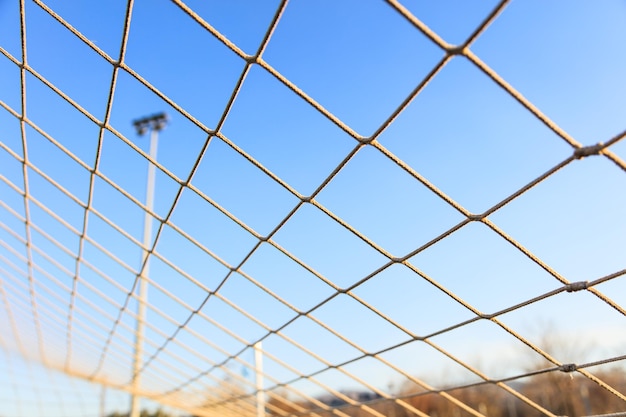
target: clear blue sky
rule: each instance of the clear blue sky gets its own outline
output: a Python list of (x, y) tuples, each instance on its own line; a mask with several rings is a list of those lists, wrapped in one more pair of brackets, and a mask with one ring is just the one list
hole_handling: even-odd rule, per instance
[[(455, 56), (377, 139), (380, 144), (469, 212), (482, 213), (570, 156), (574, 150), (467, 59)], [(625, 129), (626, 2), (512, 1), (469, 49), (582, 146), (605, 142)], [(363, 137), (372, 135), (445, 54), (384, 1), (293, 1), (288, 4), (263, 55), (264, 61)], [(626, 268), (625, 172), (605, 157), (594, 156), (571, 163), (488, 218), (568, 281), (593, 280)], [(299, 193), (308, 197), (358, 143), (259, 65), (252, 65), (220, 133)], [(246, 62), (168, 1), (136, 0), (124, 62), (209, 129), (215, 129)], [(363, 147), (314, 199), (396, 258), (404, 256), (464, 220), (461, 214), (372, 146)], [(410, 259), (411, 264), (482, 312), (492, 313), (559, 287), (558, 281), (483, 224), (471, 223)], [(34, 3), (26, 2), (27, 64), (99, 120), (104, 119), (113, 67)], [(190, 183), (261, 236), (266, 236), (299, 203), (296, 197), (219, 139), (212, 140)], [(338, 287), (347, 288), (387, 263), (387, 259), (311, 204), (304, 204), (271, 239)], [(538, 344), (544, 328), (553, 326), (563, 339), (597, 345), (588, 356), (561, 358), (566, 362), (612, 357), (626, 352), (625, 317), (589, 293), (564, 293), (503, 316), (502, 321)], [(425, 335), (471, 318), (473, 314), (403, 265), (394, 265), (355, 288), (353, 293), (416, 335)], [(158, 161), (177, 178), (187, 180), (207, 135), (123, 69), (119, 71), (109, 125), (148, 153), (148, 138), (135, 135), (131, 120), (156, 112), (167, 111), (171, 122), (160, 136)], [(20, 70), (6, 55), (22, 60), (18, 1), (0, 0), (0, 143), (0, 200), (23, 217), (25, 203), (6, 182), (24, 188), (22, 166), (10, 152), (23, 156), (19, 121), (5, 107), (21, 113)], [(26, 117), (92, 168), (96, 162), (98, 127), (30, 73), (26, 74)], [(258, 240), (188, 188), (184, 190), (169, 220), (232, 267), (239, 266)], [(336, 291), (266, 242), (241, 265), (241, 271), (304, 312)], [(531, 357), (527, 349), (496, 325), (482, 321), (432, 339), (436, 343), (495, 378), (520, 373), (527, 364), (503, 370), (501, 364)], [(187, 2), (188, 6), (247, 54), (254, 55), (276, 10), (277, 1)], [(347, 295), (340, 295), (311, 314), (371, 353), (409, 339), (402, 332)], [(116, 61), (119, 56), (126, 2), (50, 1), (45, 3)], [(496, 5), (496, 1), (405, 1), (405, 6), (449, 44), (461, 44)], [(104, 133), (97, 170), (140, 201), (145, 199), (147, 160), (109, 131)], [(28, 160), (83, 202), (87, 202), (90, 173), (27, 125)], [(155, 251), (213, 290), (229, 270), (170, 227), (164, 226)], [(297, 314), (236, 272), (221, 286), (220, 293), (274, 330)], [(452, 382), (476, 379), (424, 344), (413, 343), (382, 355), (410, 374), (440, 379), (445, 370)], [(140, 242), (144, 211), (100, 178), (95, 178), (93, 207)], [(303, 316), (285, 328), (284, 333), (333, 364), (357, 357), (358, 351)], [(83, 226), (83, 209), (29, 168), (29, 192), (79, 232)], [(29, 294), (13, 283), (25, 268), (26, 246), (0, 227), (0, 278), (15, 301)], [(92, 214), (86, 234), (131, 267), (139, 268), (142, 250)], [(150, 278), (196, 310), (207, 294), (159, 259), (152, 259)], [(265, 335), (266, 331), (213, 296), (201, 311), (251, 344)], [(264, 349), (306, 374), (326, 366), (272, 334), (264, 342)], [(402, 385), (401, 377), (384, 364), (368, 358), (345, 368), (379, 389)], [(128, 290), (135, 276), (87, 241), (82, 257)], [(31, 203), (31, 220), (76, 254), (79, 237)], [(232, 354), (246, 346), (196, 316), (187, 326)], [(179, 185), (158, 170), (155, 211), (160, 217), (169, 213)], [(150, 304), (181, 324), (189, 317), (189, 310), (151, 287)], [(124, 303), (125, 294), (82, 265), (81, 277), (117, 303)], [(200, 369), (225, 357), (185, 330), (176, 339), (207, 356)], [(73, 273), (76, 262), (35, 231), (32, 242)], [(97, 343), (83, 353), (77, 340), (74, 367), (90, 373), (102, 349)], [(626, 276), (596, 287), (601, 292), (625, 308)], [(52, 304), (67, 311), (70, 294), (37, 270), (34, 277), (58, 293)], [(73, 277), (35, 253), (33, 261), (71, 288)], [(360, 388), (354, 381), (327, 370), (318, 379), (334, 388)], [(80, 283), (77, 291), (115, 317), (119, 309)], [(66, 339), (62, 328), (48, 337), (57, 361), (64, 362)], [(0, 222), (25, 239), (24, 225), (4, 207), (0, 207)], [(290, 380), (295, 374), (267, 359), (265, 372), (280, 380)], [(30, 336), (29, 298), (13, 306)], [(148, 319), (168, 336), (177, 328), (150, 310)], [(113, 324), (79, 298), (75, 304), (110, 328)], [(114, 340), (127, 347), (133, 333), (119, 325)], [(626, 158), (626, 139), (608, 148), (623, 162)], [(2, 323), (0, 340), (12, 350), (10, 327)], [(146, 336), (158, 346), (166, 339), (149, 328)], [(176, 363), (182, 379), (194, 377), (194, 371)], [(105, 361), (122, 381), (129, 374)], [(121, 322), (134, 329), (134, 318), (124, 313)], [(186, 356), (174, 342), (164, 350)], [(304, 392), (319, 393), (320, 389), (302, 384)], [(15, 415), (15, 410), (0, 408), (0, 414)], [(241, 357), (252, 362), (250, 350)]]

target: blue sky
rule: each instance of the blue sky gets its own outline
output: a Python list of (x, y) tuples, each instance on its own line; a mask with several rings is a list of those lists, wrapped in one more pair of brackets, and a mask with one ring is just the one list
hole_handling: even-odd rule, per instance
[[(375, 140), (404, 168), (374, 146), (363, 146), (320, 191), (320, 185), (359, 143), (350, 134), (308, 103), (261, 65), (252, 64), (219, 131), (225, 140), (213, 137), (199, 160), (209, 130), (217, 128), (246, 62), (171, 2), (139, 0), (134, 5), (124, 63), (186, 112), (195, 122), (176, 110), (123, 68), (118, 72), (110, 115), (99, 149), (99, 126), (26, 70), (25, 77), (28, 161), (75, 197), (69, 197), (32, 168), (27, 168), (30, 194), (57, 215), (58, 219), (29, 202), (31, 221), (46, 233), (31, 231), (32, 244), (57, 262), (34, 250), (34, 273), (44, 319), (54, 321), (45, 337), (52, 358), (62, 364), (67, 358), (65, 328), (85, 212), (77, 201), (89, 200), (90, 170), (98, 161), (91, 206), (127, 236), (91, 212), (82, 250), (75, 319), (81, 335), (92, 332), (93, 342), (77, 341), (70, 363), (80, 372), (94, 372), (108, 333), (140, 266), (143, 219), (148, 160), (128, 143), (148, 153), (148, 139), (135, 134), (131, 120), (164, 110), (171, 120), (160, 136), (157, 177), (155, 215), (170, 219), (161, 229), (150, 265), (150, 301), (147, 358), (163, 346), (150, 366), (165, 379), (146, 382), (156, 390), (185, 381), (265, 336), (266, 373), (279, 381), (289, 381), (297, 375), (271, 359), (272, 354), (304, 374), (320, 371), (319, 380), (336, 390), (362, 386), (272, 333), (298, 314), (262, 290), (261, 286), (303, 312), (367, 277), (352, 293), (379, 314), (343, 293), (315, 309), (310, 315), (370, 353), (411, 339), (381, 315), (420, 337), (475, 317), (473, 313), (404, 265), (397, 264), (375, 273), (389, 261), (376, 247), (398, 258), (409, 256), (410, 265), (483, 313), (492, 313), (558, 288), (560, 282), (482, 222), (472, 222), (415, 255), (414, 251), (466, 219), (464, 215), (409, 174), (420, 176), (469, 213), (481, 214), (571, 156), (574, 149), (464, 56), (454, 56)], [(582, 146), (606, 142), (623, 131), (626, 85), (623, 78), (626, 4), (617, 0), (600, 2), (512, 1), (471, 45), (469, 50)], [(286, 7), (261, 59), (361, 137), (371, 137), (446, 53), (385, 2), (293, 0)], [(571, 162), (488, 217), (494, 225), (567, 281), (591, 281), (624, 269), (626, 172), (603, 155)], [(9, 57), (22, 61), (18, 3), (4, 0), (0, 2), (0, 223), (0, 279), (8, 295), (0, 315), (14, 309), (29, 346), (37, 346), (23, 273), (27, 273), (23, 198), (11, 187), (24, 188), (22, 138), (18, 117), (21, 111), (20, 69)], [(25, 2), (27, 64), (98, 121), (104, 120), (114, 67), (33, 2)], [(563, 293), (502, 316), (502, 321), (536, 344), (551, 325), (563, 340), (583, 339), (597, 345), (586, 357), (562, 357), (563, 363), (613, 357), (625, 352), (624, 315), (590, 293)], [(525, 365), (502, 369), (501, 364), (533, 357), (531, 351), (495, 324), (484, 320), (432, 338), (433, 342), (495, 378), (521, 373)], [(188, 2), (188, 6), (246, 54), (255, 55), (278, 6), (278, 1)], [(126, 2), (43, 2), (115, 61), (119, 58)], [(402, 1), (409, 11), (450, 44), (462, 44), (498, 2)], [(478, 378), (420, 341), (380, 355), (408, 374), (438, 379), (445, 369), (449, 384)], [(299, 317), (280, 331), (333, 365), (361, 356), (358, 350), (306, 317)], [(344, 368), (383, 392), (407, 379), (381, 361), (365, 357)], [(130, 351), (136, 304), (131, 299), (111, 342)], [(623, 309), (626, 305), (626, 279), (621, 276), (595, 287)], [(105, 357), (102, 368), (121, 384), (129, 378), (128, 360), (112, 354)], [(6, 324), (1, 325), (1, 340), (9, 350), (18, 348)], [(608, 148), (624, 166), (626, 143), (623, 139)], [(315, 395), (324, 391), (302, 380), (293, 386)], [(230, 301), (264, 324), (266, 328), (232, 308)], [(36, 129), (43, 131), (75, 157), (69, 156)], [(242, 364), (231, 360), (228, 368), (239, 373)], [(315, 192), (315, 205), (299, 201)], [(249, 347), (240, 357), (253, 361)], [(270, 234), (273, 245), (257, 240)], [(344, 228), (320, 207), (347, 224)], [(174, 204), (180, 185), (190, 179)], [(220, 297), (205, 297), (218, 287)]]

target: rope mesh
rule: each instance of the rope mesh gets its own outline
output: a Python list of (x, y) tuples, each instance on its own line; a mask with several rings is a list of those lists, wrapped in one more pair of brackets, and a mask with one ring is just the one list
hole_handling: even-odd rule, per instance
[[(623, 204), (625, 131), (588, 140), (569, 133), (481, 57), (482, 41), (516, 6), (502, 0), (486, 11), (457, 45), (405, 3), (390, 0), (376, 8), (412, 36), (398, 41), (408, 65), (415, 51), (425, 54), (408, 87), (392, 82), (393, 72), (367, 81), (372, 89), (388, 88), (390, 94), (379, 102), (346, 103), (352, 84), (335, 81), (332, 96), (319, 86), (327, 80), (315, 60), (319, 45), (281, 53), (288, 28), (297, 26), (296, 12), (322, 6), (283, 1), (255, 19), (236, 11), (258, 37), (253, 43), (233, 27), (221, 27), (202, 6), (175, 0), (156, 17), (143, 2), (129, 2), (117, 11), (117, 33), (110, 39), (94, 39), (90, 28), (58, 2), (21, 0), (10, 15), (15, 33), (0, 40), (0, 70), (8, 86), (0, 95), (2, 134), (0, 138), (0, 336), (4, 415), (46, 415), (53, 405), (64, 415), (102, 415), (99, 386), (111, 391), (107, 409), (124, 409), (123, 392), (139, 395), (148, 405), (200, 416), (255, 415), (260, 391), (267, 414), (283, 416), (484, 415), (622, 415), (626, 407), (624, 316), (623, 220), (603, 209)], [(488, 109), (490, 119), (505, 118), (510, 108), (519, 118), (494, 141), (481, 143), (482, 126), (466, 126), (467, 138), (438, 137), (457, 130), (454, 111), (481, 106), (449, 89), (476, 81), (499, 100)], [(148, 105), (167, 111), (172, 122), (162, 133), (158, 159), (148, 154), (146, 141), (134, 135), (129, 122)], [(160, 45), (143, 50), (133, 39), (179, 30), (183, 21), (198, 36), (174, 56), (150, 60)], [(81, 53), (66, 65), (76, 85), (51, 70), (60, 58), (43, 52), (39, 22), (44, 22)], [(143, 356), (134, 376), (133, 363), (141, 279), (149, 285)], [(557, 224), (582, 201), (594, 200), (601, 212), (585, 213), (591, 224), (572, 224), (570, 236), (552, 236)], [(605, 258), (577, 259), (581, 243), (605, 238)], [(152, 163), (157, 169), (156, 206), (145, 204), (145, 169)], [(332, 70), (363, 78), (360, 67), (384, 57), (369, 56)], [(450, 112), (449, 125), (429, 130), (426, 118), (439, 107)], [(193, 65), (217, 67), (202, 86), (186, 71)], [(81, 78), (69, 67), (87, 60), (103, 70)], [(161, 81), (162, 73), (144, 62), (164, 62), (167, 71), (181, 71), (175, 80)], [(152, 237), (146, 245), (140, 240), (144, 215), (153, 218)], [(480, 163), (496, 168), (480, 179)], [(541, 335), (530, 321), (545, 318)], [(515, 152), (524, 164), (507, 166)], [(263, 370), (256, 369), (255, 354), (262, 354)], [(173, 25), (160, 29), (157, 23), (170, 17)], [(358, 113), (368, 110), (376, 114), (364, 121)], [(358, 25), (344, 15), (346, 28)], [(203, 57), (205, 46), (215, 57)]]

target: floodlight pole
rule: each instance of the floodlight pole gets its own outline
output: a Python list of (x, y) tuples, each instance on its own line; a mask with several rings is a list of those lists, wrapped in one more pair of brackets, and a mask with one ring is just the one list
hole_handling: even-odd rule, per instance
[(106, 391), (107, 387), (103, 382), (101, 386), (100, 401), (100, 410), (99, 416), (102, 417), (106, 417), (105, 406), (106, 400)]
[(265, 417), (265, 397), (263, 389), (263, 368), (262, 359), (263, 357), (262, 342), (258, 342), (254, 344), (255, 362), (255, 368), (256, 390), (256, 395), (257, 417)]
[[(130, 417), (140, 417), (140, 397), (138, 393), (141, 379), (140, 372), (143, 360), (143, 352), (148, 286), (145, 278), (149, 272), (148, 248), (151, 242), (152, 220), (151, 212), (153, 211), (156, 166), (149, 161), (148, 170), (146, 196), (146, 210), (144, 220), (142, 261), (143, 271), (138, 278), (138, 289), (139, 287), (135, 340), (133, 364), (133, 369), (130, 412)], [(158, 134), (165, 126), (168, 118), (164, 112), (133, 121), (138, 134), (143, 135), (146, 131), (150, 130), (150, 148), (149, 153), (151, 161), (156, 161), (158, 144)]]

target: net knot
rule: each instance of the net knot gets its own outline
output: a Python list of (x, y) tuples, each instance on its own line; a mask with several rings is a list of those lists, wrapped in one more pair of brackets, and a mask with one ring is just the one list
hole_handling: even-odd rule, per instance
[(568, 364), (564, 364), (559, 367), (559, 370), (566, 373), (570, 373), (575, 371), (579, 368), (578, 367), (576, 364), (572, 363)]
[(448, 47), (447, 46), (446, 51), (451, 55), (462, 55), (465, 53), (466, 47), (465, 45), (452, 45)]
[(569, 292), (574, 292), (586, 289), (588, 288), (588, 281), (581, 281), (572, 283), (566, 285), (566, 291)]
[(588, 156), (597, 155), (604, 149), (604, 145), (601, 141), (597, 144), (584, 147), (578, 148), (574, 151), (574, 157), (577, 159), (581, 159)]

